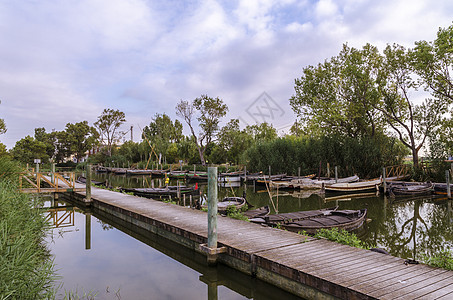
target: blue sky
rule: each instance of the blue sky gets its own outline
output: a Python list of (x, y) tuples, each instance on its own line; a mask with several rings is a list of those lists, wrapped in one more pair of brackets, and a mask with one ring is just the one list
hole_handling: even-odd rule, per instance
[[(7, 133), (0, 136), (0, 141), (11, 149), (19, 139), (34, 133), (34, 128), (45, 127), (47, 131), (64, 129), (66, 124), (87, 120), (92, 125), (104, 108), (118, 109), (126, 113), (125, 130), (134, 125), (135, 141), (139, 139), (139, 129), (148, 124), (156, 113), (165, 113), (175, 120), (175, 106), (181, 99), (191, 100), (203, 94), (223, 99), (230, 109), (222, 124), (233, 118), (240, 118), (243, 124), (254, 123), (253, 110), (262, 112), (262, 117), (283, 132), (295, 119), (288, 102), (294, 91), (294, 79), (300, 76), (304, 67), (317, 64), (339, 53), (343, 43), (359, 48), (368, 42), (382, 49), (387, 44), (398, 43), (411, 48), (417, 40), (434, 40), (439, 27), (448, 27), (453, 21), (453, 2), (449, 0), (428, 1), (412, 0), (274, 1), (268, 0), (223, 1), (69, 0), (65, 1), (29, 0), (0, 0), (0, 118), (4, 118), (8, 129)], [(271, 107), (266, 107), (263, 96), (271, 99)]]

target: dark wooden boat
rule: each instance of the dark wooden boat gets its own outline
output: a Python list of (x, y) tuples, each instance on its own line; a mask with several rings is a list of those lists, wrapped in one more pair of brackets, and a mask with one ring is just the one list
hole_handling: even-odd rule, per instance
[(406, 183), (402, 182), (404, 183), (392, 183), (387, 186), (387, 190), (390, 196), (397, 196), (395, 195), (407, 196), (428, 195), (432, 194), (433, 190), (433, 185), (431, 182), (425, 183)]
[(195, 172), (189, 171), (191, 172), (186, 173), (186, 178), (192, 181), (206, 181), (208, 180), (208, 176), (207, 172)]
[(243, 215), (250, 219), (256, 218), (259, 217), (263, 217), (268, 215), (270, 211), (269, 206), (265, 206), (259, 208), (250, 210), (243, 212)]
[[(228, 208), (230, 207), (234, 207), (239, 210), (241, 208), (246, 204), (246, 199), (243, 197), (226, 197), (219, 201), (218, 200), (217, 207), (218, 213), (222, 214), (226, 214)], [(205, 204), (200, 207), (207, 209), (209, 205)]]
[(294, 212), (271, 215), (250, 219), (251, 222), (263, 224), (274, 227), (280, 227), (290, 231), (297, 232), (305, 231), (310, 234), (314, 234), (322, 228), (327, 229), (337, 228), (349, 231), (356, 229), (362, 226), (366, 219), (367, 209), (355, 210), (338, 210), (336, 206), (335, 208), (322, 209), (318, 210)]
[(189, 186), (167, 186), (169, 187), (155, 188), (121, 188), (121, 191), (129, 193), (133, 193), (134, 195), (148, 198), (161, 197), (178, 197), (178, 195), (193, 195), (198, 193), (198, 186), (187, 187)]
[[(433, 186), (434, 193), (438, 195), (447, 195), (447, 184), (445, 183), (434, 183)], [(453, 184), (450, 184), (450, 192), (453, 193)]]
[[(86, 184), (86, 177), (82, 176), (79, 176), (76, 180), (76, 182)], [(97, 186), (105, 186), (105, 181), (103, 182), (92, 180), (91, 179), (91, 183)]]

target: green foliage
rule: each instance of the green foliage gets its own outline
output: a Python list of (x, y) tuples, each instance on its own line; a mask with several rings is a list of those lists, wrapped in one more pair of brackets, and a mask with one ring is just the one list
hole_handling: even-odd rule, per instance
[(451, 250), (450, 249), (446, 249), (429, 257), (430, 256), (423, 256), (423, 259), (426, 264), (436, 267), (442, 268), (448, 270), (453, 270), (453, 254)]
[(17, 141), (15, 145), (11, 151), (13, 158), (21, 162), (26, 163), (33, 164), (35, 158), (37, 159), (41, 159), (42, 162), (46, 162), (50, 159), (46, 151), (47, 148), (45, 143), (41, 142), (30, 136), (25, 136), (27, 137), (21, 139), (21, 140)]
[(69, 123), (66, 126), (66, 141), (69, 146), (70, 152), (75, 154), (78, 162), (84, 156), (86, 151), (90, 150), (96, 143), (99, 135), (95, 128), (91, 126), (89, 126), (87, 121), (84, 121), (73, 124)]
[(319, 238), (325, 238), (331, 241), (350, 246), (358, 248), (366, 249), (371, 248), (366, 245), (353, 233), (351, 233), (345, 230), (338, 230), (338, 228), (327, 229), (321, 228), (323, 229), (318, 230), (314, 237)]
[(12, 172), (18, 170), (16, 164), (6, 159), (0, 159), (0, 171), (3, 175), (0, 179), (0, 292), (0, 299), (46, 299), (53, 298), (55, 294), (53, 283), (55, 276), (52, 258), (44, 243), (44, 239), (48, 225), (44, 218), (36, 207), (39, 203), (29, 195), (18, 193), (14, 180), (16, 176)]
[(339, 176), (349, 176), (354, 173), (363, 178), (370, 178), (379, 177), (381, 168), (385, 166), (398, 164), (407, 152), (396, 139), (390, 138), (379, 134), (374, 137), (352, 138), (332, 135), (328, 136), (311, 138), (307, 137), (297, 137), (288, 136), (270, 141), (256, 144), (247, 150), (244, 155), (247, 165), (247, 169), (251, 171), (262, 171), (266, 173), (270, 165), (272, 174), (283, 173), (297, 175), (299, 166), (301, 169), (301, 175), (318, 174), (321, 161), (321, 175), (326, 175), (326, 164), (329, 163), (331, 167), (339, 166)]
[(248, 210), (248, 208), (247, 204), (242, 207), (243, 208), (238, 209), (234, 206), (228, 206), (226, 210), (226, 215), (231, 218), (237, 219), (239, 220), (248, 221), (248, 218), (244, 215), (241, 213), (243, 212), (247, 210)]
[(104, 109), (98, 119), (94, 124), (94, 125), (98, 130), (100, 137), (100, 142), (106, 146), (107, 153), (108, 157), (112, 155), (112, 146), (118, 143), (122, 135), (118, 130), (121, 125), (126, 122), (125, 113), (118, 110), (110, 109)]

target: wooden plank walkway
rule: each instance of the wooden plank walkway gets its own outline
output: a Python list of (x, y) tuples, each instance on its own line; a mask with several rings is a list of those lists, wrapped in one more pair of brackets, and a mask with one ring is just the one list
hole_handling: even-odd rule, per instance
[[(218, 217), (218, 244), (227, 248), (227, 253), (219, 255), (219, 261), (303, 297), (312, 298), (329, 298), (329, 295), (343, 299), (453, 299), (453, 272), (422, 265), (404, 265), (404, 259), (351, 247), (324, 240), (307, 237), (294, 233), (225, 217)], [(181, 243), (189, 247), (207, 242), (207, 213), (172, 204), (110, 191), (92, 187), (92, 206), (108, 212), (140, 226), (148, 224), (154, 228), (166, 231), (162, 235), (170, 235), (179, 236), (184, 239)], [(77, 192), (73, 194), (81, 200), (84, 196), (84, 192)], [(314, 290), (305, 290), (303, 285), (314, 288)]]

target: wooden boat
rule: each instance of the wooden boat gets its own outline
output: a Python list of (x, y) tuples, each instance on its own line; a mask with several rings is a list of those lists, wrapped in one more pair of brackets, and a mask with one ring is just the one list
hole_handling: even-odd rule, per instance
[(182, 178), (186, 178), (186, 176), (188, 172), (189, 171), (172, 171), (168, 173), (167, 172), (167, 176), (170, 178), (175, 178), (179, 179)]
[[(218, 213), (222, 214), (226, 214), (228, 208), (230, 207), (234, 207), (238, 209), (242, 208), (246, 203), (246, 199), (243, 197), (226, 197), (219, 201), (218, 200), (217, 207)], [(207, 208), (208, 206), (207, 204), (200, 206), (203, 208)]]
[(304, 231), (310, 234), (314, 234), (322, 228), (327, 229), (337, 228), (349, 231), (356, 229), (362, 226), (366, 219), (367, 209), (355, 210), (338, 210), (336, 206), (335, 208), (332, 208), (308, 211), (304, 211), (271, 215), (250, 219), (251, 222), (264, 224), (269, 226), (278, 227), (291, 231), (296, 232)]
[[(79, 176), (76, 180), (76, 182), (86, 184), (86, 177), (82, 176)], [(91, 183), (97, 186), (105, 186), (105, 181), (103, 182), (92, 180), (91, 179)]]
[(433, 184), (430, 182), (426, 183), (392, 183), (387, 186), (387, 190), (390, 196), (402, 195), (403, 196), (429, 195), (432, 194), (433, 190)]
[(174, 197), (178, 197), (178, 195), (193, 195), (198, 193), (198, 188), (196, 185), (191, 187), (185, 186), (171, 186), (159, 188), (121, 188), (121, 191), (129, 193), (133, 193), (134, 195), (148, 198), (161, 197), (167, 197), (171, 196)]
[(201, 172), (203, 171), (198, 172), (194, 172), (190, 171), (191, 172), (186, 173), (186, 178), (191, 180), (194, 181), (206, 181), (208, 180), (208, 176), (207, 172)]
[(329, 186), (333, 184), (346, 183), (351, 183), (359, 181), (359, 177), (356, 175), (352, 176), (343, 178), (338, 178), (337, 180), (330, 178), (315, 179), (305, 178), (295, 179), (291, 180), (291, 184), (295, 187), (302, 189), (321, 189), (324, 185), (324, 187)]
[[(434, 193), (438, 195), (447, 195), (447, 184), (445, 183), (434, 183), (433, 185)], [(450, 184), (450, 191), (453, 195), (453, 184)]]
[(243, 212), (243, 215), (250, 219), (256, 218), (259, 217), (263, 217), (268, 215), (270, 211), (269, 206), (265, 206), (259, 208), (250, 210)]
[(149, 175), (153, 174), (153, 170), (146, 169), (140, 170), (142, 169), (128, 169), (126, 173), (128, 175), (132, 176), (145, 175)]
[(371, 180), (366, 181), (362, 181), (347, 183), (336, 183), (326, 186), (325, 189), (326, 192), (335, 192), (350, 193), (365, 192), (378, 191), (379, 186), (382, 182), (382, 178)]

